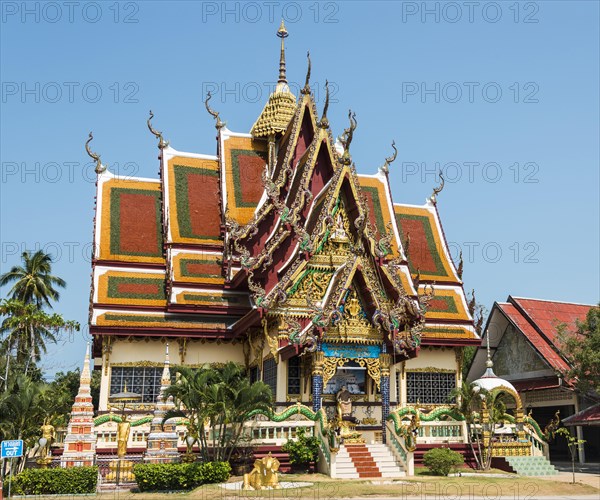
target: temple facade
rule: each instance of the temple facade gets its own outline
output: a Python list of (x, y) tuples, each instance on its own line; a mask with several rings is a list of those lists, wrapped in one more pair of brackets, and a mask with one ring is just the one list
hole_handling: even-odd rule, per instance
[(161, 390), (166, 343), (171, 346), (171, 365), (197, 366), (235, 361), (247, 367), (250, 378), (269, 384), (278, 412), (300, 403), (316, 412), (322, 408), (333, 416), (336, 394), (343, 386), (351, 393), (357, 428), (368, 442), (386, 442), (385, 423), (390, 411), (417, 405), (424, 413), (449, 404), (449, 393), (460, 384), (463, 347), (480, 344), (462, 287), (462, 264), (452, 262), (437, 207), (438, 187), (423, 206), (395, 203), (388, 175), (397, 153), (374, 163), (382, 165), (371, 175), (359, 174), (349, 152), (358, 121), (351, 111), (345, 132), (335, 140), (327, 117), (328, 97), (320, 113), (310, 88), (310, 59), (304, 88), (299, 96), (292, 95), (287, 82), (284, 42), (287, 32), (283, 24), (277, 33), (281, 40), (278, 84), (249, 133), (230, 131), (206, 98), (206, 108), (216, 123), (216, 152), (209, 154), (178, 151), (147, 121), (158, 142), (160, 176), (155, 179), (118, 177), (109, 171), (86, 143), (89, 154), (96, 160), (97, 186), (90, 320), (95, 368), (102, 372), (99, 414), (110, 413), (109, 395), (128, 390), (141, 395), (141, 401), (133, 405), (138, 413), (152, 415)]

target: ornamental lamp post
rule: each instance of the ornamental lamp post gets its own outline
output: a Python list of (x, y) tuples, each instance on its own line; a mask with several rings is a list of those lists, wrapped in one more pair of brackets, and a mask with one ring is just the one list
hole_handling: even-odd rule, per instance
[(187, 448), (186, 453), (183, 457), (182, 460), (187, 463), (195, 462), (196, 458), (193, 452), (193, 446), (197, 440), (197, 437), (192, 434), (188, 428), (185, 438), (186, 446)]
[(43, 436), (39, 438), (38, 443), (40, 451), (41, 452), (40, 457), (37, 461), (41, 468), (45, 468), (47, 467), (49, 462), (48, 460), (46, 447), (48, 443), (48, 439), (47, 438)]

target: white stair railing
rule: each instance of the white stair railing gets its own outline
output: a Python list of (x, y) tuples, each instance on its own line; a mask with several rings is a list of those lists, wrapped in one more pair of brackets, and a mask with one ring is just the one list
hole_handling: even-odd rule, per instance
[(414, 453), (408, 449), (405, 437), (397, 432), (393, 420), (388, 420), (386, 423), (386, 430), (388, 447), (392, 452), (397, 461), (408, 475), (414, 475)]

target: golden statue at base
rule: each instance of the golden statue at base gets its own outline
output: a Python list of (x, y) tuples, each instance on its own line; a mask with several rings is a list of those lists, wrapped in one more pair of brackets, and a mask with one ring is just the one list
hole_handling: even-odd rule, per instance
[(358, 444), (365, 443), (365, 439), (362, 437), (362, 433), (356, 430), (358, 420), (352, 416), (352, 396), (345, 385), (341, 389), (336, 395), (337, 405), (337, 412), (336, 425), (339, 430), (339, 436), (344, 443), (349, 444)]
[(43, 424), (40, 429), (42, 432), (42, 438), (45, 439), (45, 443), (43, 447), (40, 447), (39, 452), (40, 457), (38, 458), (37, 462), (42, 465), (46, 465), (52, 461), (50, 456), (50, 452), (51, 446), (55, 439), (55, 429), (50, 423), (50, 418), (45, 418)]
[(117, 430), (117, 441), (118, 445), (117, 450), (117, 455), (120, 459), (125, 456), (127, 452), (127, 446), (130, 429), (131, 424), (127, 419), (127, 415), (124, 413), (122, 421), (118, 423)]
[(254, 489), (255, 490), (261, 490), (267, 488), (279, 489), (280, 488), (278, 476), (277, 472), (280, 466), (279, 460), (271, 455), (271, 451), (269, 454), (261, 459), (257, 459), (254, 464), (254, 469), (249, 473), (244, 474), (243, 487), (244, 490)]
[(105, 480), (109, 482), (117, 482), (122, 483), (133, 482), (135, 479), (132, 469), (133, 469), (133, 462), (131, 461), (117, 459), (119, 460), (112, 460), (109, 464), (109, 472), (106, 476)]

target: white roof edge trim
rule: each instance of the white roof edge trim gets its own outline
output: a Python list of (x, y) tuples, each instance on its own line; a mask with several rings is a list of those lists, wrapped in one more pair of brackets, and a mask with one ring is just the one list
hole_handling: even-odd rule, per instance
[[(211, 155), (199, 153), (194, 153), (176, 150), (171, 147), (163, 149), (163, 155), (165, 155), (165, 160), (167, 161), (172, 158), (176, 156), (181, 156), (189, 158), (200, 159), (213, 160), (218, 160), (218, 157), (215, 155)], [(166, 158), (167, 154), (170, 157)]]

